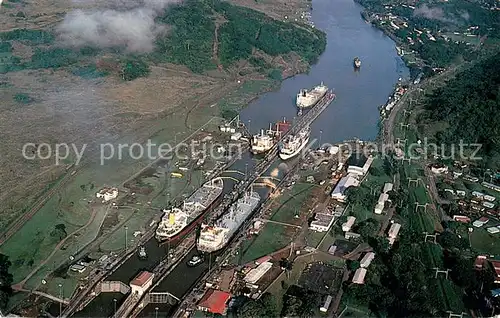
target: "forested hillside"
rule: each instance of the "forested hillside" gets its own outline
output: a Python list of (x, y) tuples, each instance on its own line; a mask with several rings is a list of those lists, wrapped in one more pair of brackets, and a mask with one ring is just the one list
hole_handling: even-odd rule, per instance
[(438, 143), (457, 144), (462, 140), (466, 143), (482, 143), (481, 155), (487, 157), (483, 164), (492, 167), (500, 167), (500, 64), (500, 53), (478, 62), (468, 69), (460, 73), (445, 86), (434, 91), (426, 100), (425, 107), (428, 111), (420, 118), (420, 122), (425, 124), (437, 121), (447, 123), (448, 127), (439, 130), (435, 137)]

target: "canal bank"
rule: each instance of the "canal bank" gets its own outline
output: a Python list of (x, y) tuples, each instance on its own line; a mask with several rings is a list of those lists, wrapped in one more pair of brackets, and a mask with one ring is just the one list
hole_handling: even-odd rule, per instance
[[(279, 91), (268, 93), (255, 100), (240, 113), (244, 122), (251, 121), (250, 129), (255, 132), (284, 117), (291, 119), (297, 114), (294, 102), (296, 93), (302, 88), (310, 88), (322, 82), (335, 90), (337, 98), (313, 124), (312, 138), (321, 138), (323, 143), (332, 143), (356, 137), (366, 140), (375, 138), (378, 132), (379, 111), (378, 106), (386, 102), (398, 78), (408, 76), (408, 71), (396, 52), (394, 42), (381, 32), (365, 22), (360, 15), (361, 7), (350, 0), (339, 0), (333, 5), (329, 0), (314, 0), (312, 18), (316, 26), (327, 33), (327, 47), (317, 64), (313, 66), (308, 74), (298, 75), (283, 82)], [(167, 252), (167, 246), (161, 246), (153, 239), (146, 244), (149, 256), (148, 260), (142, 261), (134, 256), (114, 273), (111, 278), (127, 283), (141, 270), (152, 270)], [(184, 260), (161, 285), (161, 290), (171, 292), (177, 296), (185, 294), (191, 286), (208, 268), (208, 264), (204, 264), (195, 270), (186, 266)], [(85, 316), (105, 316), (113, 312), (113, 299), (104, 295), (102, 300), (98, 299), (79, 315)], [(232, 170), (245, 171), (247, 163), (250, 167), (255, 162), (250, 156), (246, 156), (233, 165)], [(169, 306), (148, 306), (144, 314), (154, 316), (157, 308), (164, 315), (173, 309)], [(357, 72), (353, 70), (352, 61), (355, 56), (359, 56), (362, 61), (361, 69)], [(192, 258), (190, 253), (185, 260)]]

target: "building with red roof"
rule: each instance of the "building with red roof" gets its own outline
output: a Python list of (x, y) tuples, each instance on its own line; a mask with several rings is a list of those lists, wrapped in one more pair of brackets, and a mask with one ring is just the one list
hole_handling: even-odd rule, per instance
[(149, 288), (150, 288), (153, 282), (154, 274), (150, 272), (145, 271), (141, 271), (130, 283), (130, 285), (133, 294), (135, 293), (141, 295)]
[(214, 289), (209, 289), (205, 294), (198, 304), (198, 308), (199, 310), (216, 314), (225, 315), (227, 310), (227, 304), (232, 295), (229, 293)]

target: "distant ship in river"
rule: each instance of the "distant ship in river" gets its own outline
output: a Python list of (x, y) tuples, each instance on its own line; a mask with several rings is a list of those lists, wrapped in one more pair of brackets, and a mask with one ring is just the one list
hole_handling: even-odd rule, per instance
[(222, 178), (214, 178), (195, 191), (192, 195), (183, 202), (182, 209), (176, 207), (164, 210), (164, 214), (156, 231), (156, 236), (157, 240), (161, 241), (169, 239), (173, 239), (178, 235), (182, 234), (182, 230), (186, 228), (191, 224), (198, 220), (200, 220), (202, 215), (207, 212), (209, 208), (222, 194), (224, 182)]
[(296, 99), (296, 103), (297, 107), (302, 108), (308, 108), (313, 106), (327, 93), (328, 89), (329, 88), (322, 83), (324, 82), (321, 82), (321, 84), (313, 88), (312, 90), (302, 89), (300, 91), (297, 95)]
[(353, 61), (354, 67), (356, 68), (360, 68), (361, 64), (361, 60), (357, 57), (355, 57)]

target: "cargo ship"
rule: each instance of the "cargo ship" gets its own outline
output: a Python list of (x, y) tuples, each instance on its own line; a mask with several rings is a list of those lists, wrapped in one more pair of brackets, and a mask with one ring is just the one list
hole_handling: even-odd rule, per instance
[(361, 60), (357, 57), (355, 57), (353, 61), (353, 64), (355, 68), (360, 68), (361, 64)]
[(328, 87), (323, 84), (323, 82), (321, 82), (321, 84), (313, 88), (312, 90), (302, 89), (300, 91), (296, 98), (296, 103), (297, 107), (302, 108), (308, 108), (313, 106), (327, 93), (328, 89)]
[(261, 133), (253, 136), (251, 140), (251, 152), (255, 154), (259, 154), (264, 153), (271, 149), (279, 138), (287, 131), (288, 131), (290, 127), (290, 123), (285, 120), (284, 118), (282, 122), (277, 122), (273, 131), (271, 124), (267, 131), (261, 130)]
[(182, 235), (183, 230), (191, 227), (191, 224), (196, 224), (196, 221), (201, 220), (201, 216), (208, 210), (221, 195), (223, 191), (223, 187), (224, 183), (222, 178), (215, 178), (207, 182), (184, 201), (181, 208), (174, 207), (170, 209), (163, 209), (164, 214), (156, 230), (156, 239), (160, 241), (171, 240), (175, 239), (178, 236)]
[(289, 135), (284, 139), (280, 148), (279, 156), (282, 160), (286, 160), (296, 156), (300, 153), (302, 149), (306, 146), (309, 140), (311, 131), (309, 126), (307, 126), (294, 135)]
[(197, 249), (201, 252), (211, 253), (219, 250), (226, 246), (229, 241), (244, 222), (258, 206), (261, 198), (258, 193), (252, 190), (246, 193), (232, 205), (229, 207), (228, 211), (217, 220), (214, 225), (208, 225), (202, 224), (200, 234), (197, 243)]

